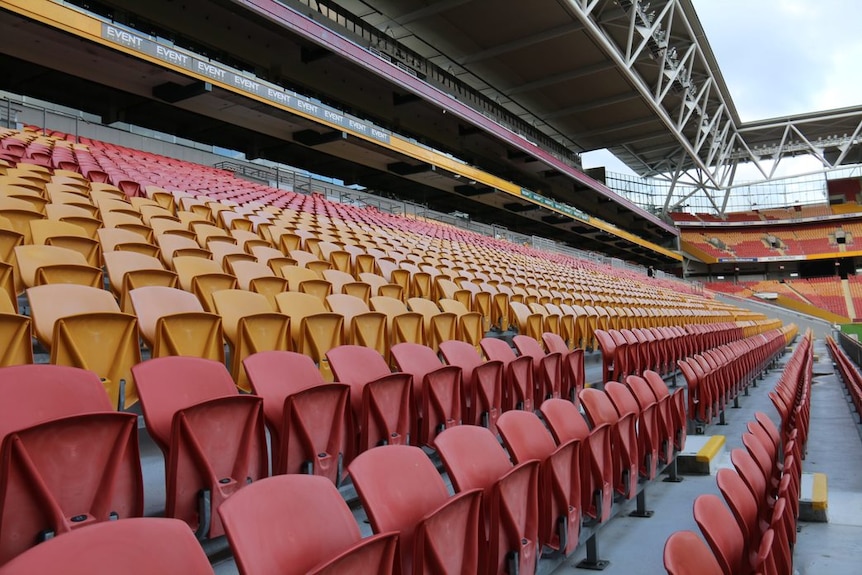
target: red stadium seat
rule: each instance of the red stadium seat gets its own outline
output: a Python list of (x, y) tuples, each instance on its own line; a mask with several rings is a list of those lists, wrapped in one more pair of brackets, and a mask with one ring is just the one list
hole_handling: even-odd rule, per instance
[(243, 363), (254, 393), (262, 398), (264, 413), (270, 432), (273, 474), (302, 473), (324, 476), (336, 485), (341, 483), (346, 465), (352, 453), (352, 443), (355, 435), (349, 416), (349, 386), (341, 383), (326, 383), (313, 361), (307, 355), (286, 351), (265, 351), (248, 356)]
[(672, 534), (668, 539), (664, 547), (663, 556), (664, 565), (668, 575), (724, 575), (722, 569), (709, 547), (692, 531), (679, 531)]
[(181, 573), (185, 575), (213, 575), (213, 570), (205, 554), (189, 529), (183, 522), (174, 519), (158, 518), (134, 518), (97, 524), (45, 542), (23, 554), (0, 568), (0, 575), (31, 575), (39, 573), (62, 573), (66, 575), (152, 575), (158, 573)]
[(585, 382), (584, 353), (582, 349), (577, 349), (569, 351), (562, 336), (546, 331), (543, 335), (543, 341), (548, 351), (561, 354), (562, 360), (562, 381), (561, 396), (576, 403), (578, 402), (578, 393), (584, 388)]
[(609, 426), (614, 457), (614, 484), (617, 492), (630, 499), (636, 495), (638, 479), (639, 459), (636, 431), (636, 416), (631, 413), (619, 414), (615, 408), (609, 397), (605, 392), (592, 388), (581, 391), (581, 402), (588, 418), (594, 428), (604, 425)]
[(347, 504), (331, 482), (321, 477), (293, 475), (284, 475), (263, 479), (242, 490), (218, 508), (240, 575), (251, 575), (269, 573), (284, 575), (355, 573), (375, 573), (386, 575), (397, 573), (400, 559), (397, 552), (398, 533), (390, 532), (363, 539), (358, 526)]
[(353, 345), (341, 345), (325, 353), (337, 381), (350, 385), (353, 417), (359, 432), (357, 453), (383, 444), (408, 445), (413, 419), (412, 377), (408, 374), (391, 372), (383, 357), (374, 349)]
[(462, 414), (467, 414), (464, 418), (465, 423), (484, 426), (496, 432), (496, 421), (503, 409), (503, 367), (500, 362), (492, 360), (484, 362), (473, 345), (466, 342), (452, 340), (440, 344), (440, 352), (448, 364), (462, 368)]
[(391, 347), (391, 356), (401, 372), (411, 374), (413, 383), (413, 394), (416, 401), (418, 436), (418, 444), (432, 446), (435, 436), (449, 427), (461, 424), (462, 417), (461, 404), (461, 367), (442, 365), (436, 353), (430, 347), (415, 343), (405, 342)]
[(520, 355), (530, 357), (533, 363), (534, 375), (534, 395), (535, 403), (539, 404), (546, 399), (562, 397), (562, 364), (563, 354), (555, 352), (545, 354), (538, 341), (530, 336), (518, 335), (513, 338), (513, 342)]
[(182, 519), (196, 530), (199, 538), (223, 535), (220, 519), (213, 513), (223, 501), (247, 484), (266, 476), (268, 471), (268, 459), (261, 397), (238, 394), (234, 383), (224, 364), (205, 359), (180, 356), (169, 356), (149, 360), (133, 367), (133, 372), (138, 383), (143, 412), (148, 431), (165, 455), (166, 471), (166, 516)]
[(611, 445), (610, 427), (603, 424), (590, 430), (578, 407), (572, 403), (561, 399), (553, 399), (545, 401), (540, 409), (557, 443), (563, 444), (574, 439), (582, 441), (581, 481), (583, 498), (582, 507), (584, 514), (600, 522), (607, 521), (610, 517), (613, 502), (614, 480), (614, 460)]
[(33, 364), (0, 368), (0, 436), (0, 565), (43, 540), (100, 522), (142, 515), (143, 509), (143, 487), (137, 437), (137, 418), (132, 414), (115, 412), (99, 378), (93, 372), (73, 367)]
[(486, 552), (483, 572), (491, 575), (509, 573), (534, 574), (541, 551), (538, 541), (538, 509), (537, 498), (539, 462), (531, 459), (514, 467), (493, 433), (486, 427), (463, 425), (448, 429), (437, 437), (435, 444), (456, 492), (479, 488), (484, 490)]
[(540, 542), (567, 555), (577, 547), (580, 533), (582, 496), (581, 489), (581, 440), (573, 439), (557, 447), (550, 433), (535, 414), (523, 411), (511, 411), (503, 413), (498, 421), (498, 428), (505, 446), (516, 464), (535, 459), (540, 460), (539, 488)]
[(450, 497), (444, 482), (431, 461), (420, 448), (400, 445), (387, 445), (366, 451), (358, 456), (349, 466), (349, 473), (375, 533), (399, 532), (403, 574), (432, 572), (441, 573), (479, 573), (479, 540), (482, 493), (480, 489), (468, 490)]
[(502, 385), (505, 410), (516, 409), (530, 411), (535, 408), (534, 397), (534, 378), (533, 359), (529, 357), (517, 357), (512, 349), (505, 340), (497, 338), (483, 338), (480, 343), (482, 350), (490, 361), (496, 361), (502, 363)]
[(629, 388), (621, 383), (609, 382), (605, 386), (605, 390), (614, 406), (621, 417), (631, 416), (635, 422), (637, 441), (637, 451), (639, 455), (639, 472), (642, 477), (651, 480), (655, 478), (658, 470), (658, 458), (659, 442), (657, 422), (653, 408), (645, 415), (637, 400)]

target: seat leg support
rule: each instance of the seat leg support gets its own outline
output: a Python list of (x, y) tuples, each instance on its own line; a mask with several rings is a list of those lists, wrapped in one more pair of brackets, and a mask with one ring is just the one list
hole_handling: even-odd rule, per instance
[(629, 514), (630, 517), (646, 518), (653, 517), (654, 511), (646, 508), (646, 486), (637, 494), (636, 505), (636, 509)]
[(604, 570), (610, 563), (608, 560), (599, 559), (599, 553), (597, 535), (595, 532), (586, 542), (586, 549), (587, 553), (585, 559), (576, 564), (576, 568), (598, 571)]
[(669, 473), (668, 477), (664, 478), (662, 482), (674, 482), (678, 483), (683, 481), (683, 477), (678, 474), (677, 458), (674, 455), (673, 461), (669, 465)]

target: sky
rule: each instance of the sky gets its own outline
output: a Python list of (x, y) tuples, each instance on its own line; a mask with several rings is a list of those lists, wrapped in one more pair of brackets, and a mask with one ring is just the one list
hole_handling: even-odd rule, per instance
[[(862, 105), (862, 2), (857, 0), (692, 0), (738, 113), (743, 122), (843, 107)], [(605, 164), (610, 171), (632, 172), (605, 150), (583, 154), (584, 168)], [(800, 166), (812, 166), (810, 162), (801, 162)]]

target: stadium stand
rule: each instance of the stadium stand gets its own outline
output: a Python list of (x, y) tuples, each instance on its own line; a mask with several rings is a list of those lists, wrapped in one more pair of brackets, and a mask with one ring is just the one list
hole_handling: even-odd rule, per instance
[[(796, 338), (796, 327), (717, 299), (711, 290), (749, 297), (768, 290), (849, 318), (862, 302), (858, 281), (832, 278), (698, 285), (664, 276), (655, 278), (606, 258), (586, 259), (480, 234), (441, 222), (250, 180), (230, 171), (53, 129), (26, 125), (0, 131), (0, 461), (0, 575), (80, 569), (89, 573), (108, 572), (97, 558), (123, 554), (133, 565), (111, 561), (110, 571), (212, 573), (201, 550), (245, 574), (274, 570), (301, 573), (548, 573), (581, 552), (584, 567), (605, 567), (597, 542), (609, 524), (624, 513), (649, 518), (646, 493), (666, 477), (673, 482), (688, 438), (722, 423)], [(791, 573), (810, 407), (813, 342), (805, 335), (771, 394), (781, 425), (756, 417), (717, 483), (730, 509), (715, 496), (700, 496), (693, 512), (708, 544), (687, 530), (669, 538), (663, 558), (668, 572)], [(833, 253), (854, 245), (862, 223), (796, 222), (836, 214), (827, 205), (726, 214), (674, 214), (684, 241), (713, 260)], [(829, 343), (858, 409), (862, 402), (858, 375)]]

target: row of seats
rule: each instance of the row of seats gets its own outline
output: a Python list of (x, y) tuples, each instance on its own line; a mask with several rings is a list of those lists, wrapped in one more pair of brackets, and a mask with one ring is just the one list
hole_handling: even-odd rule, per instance
[[(437, 435), (433, 443), (456, 493), (449, 497), (445, 484), (428, 456), (416, 447), (392, 445), (376, 447), (360, 454), (347, 468), (375, 535), (359, 541), (357, 527), (331, 483), (321, 478), (289, 476), (266, 479), (251, 485), (223, 504), (220, 512), (241, 574), (267, 572), (267, 566), (297, 566), (287, 573), (316, 572), (334, 561), (374, 565), (373, 572), (392, 572), (392, 535), (399, 536), (401, 572), (534, 573), (543, 548), (569, 554), (578, 546), (583, 516), (589, 526), (610, 519), (616, 491), (622, 499), (635, 497), (639, 482), (648, 481), (674, 457), (677, 419), (666, 386), (657, 373), (648, 372), (644, 378), (634, 377), (627, 386), (611, 383), (608, 392), (586, 389), (579, 394), (587, 415), (586, 421), (572, 402), (560, 398), (547, 400), (540, 408), (545, 422), (529, 410), (504, 412), (496, 423), (504, 446), (489, 428), (471, 425), (452, 427)], [(283, 545), (284, 538), (303, 541), (305, 545)]]
[(809, 331), (799, 343), (774, 390), (770, 394), (781, 421), (779, 427), (763, 412), (756, 413), (742, 437), (744, 448), (736, 448), (730, 453), (734, 468), (719, 469), (716, 480), (725, 501), (713, 494), (700, 495), (694, 502), (694, 517), (708, 545), (691, 531), (678, 531), (667, 540), (664, 551), (664, 566), (670, 575), (784, 574), (793, 572), (792, 549), (796, 540), (800, 483), (807, 431), (813, 356), (811, 335)]
[[(791, 226), (783, 226), (774, 230), (767, 223), (753, 228), (750, 224), (745, 226), (747, 230), (741, 229), (729, 231), (686, 226), (682, 228), (681, 240), (716, 258), (773, 258), (777, 256), (800, 256), (835, 252), (839, 251), (839, 245), (835, 239), (836, 225), (828, 222), (823, 224)], [(774, 245), (768, 241), (770, 237), (777, 239), (779, 243)], [(852, 238), (848, 235), (848, 243), (852, 243)]]
[[(482, 424), (495, 431), (499, 414), (512, 409), (533, 409), (534, 378), (550, 377), (554, 381), (537, 392), (536, 406), (546, 397), (575, 396), (583, 386), (583, 353), (569, 351), (558, 335), (545, 334), (556, 351), (547, 356), (534, 340), (519, 335), (520, 358), (505, 344), (509, 358), (484, 361), (473, 345), (456, 340), (443, 342), (439, 348), (448, 365), (442, 364), (435, 350), (421, 344), (402, 343), (392, 348), (393, 359), (404, 371), (393, 374), (383, 356), (371, 348), (349, 345), (332, 348), (327, 355), (340, 382), (327, 384), (309, 356), (287, 351), (257, 352), (244, 361), (254, 395), (238, 395), (233, 379), (222, 362), (186, 356), (167, 356), (132, 365), (148, 432), (166, 455), (166, 515), (184, 519), (203, 537), (218, 535), (221, 528), (211, 510), (243, 484), (273, 473), (308, 473), (326, 476), (334, 485), (342, 482), (344, 466), (361, 452), (381, 444), (431, 445), (442, 430), (463, 423)], [(23, 466), (11, 475), (6, 493), (16, 493), (19, 507), (4, 506), (3, 528), (0, 560), (4, 560), (36, 541), (36, 533), (60, 533), (106, 518), (140, 515), (143, 506), (134, 414), (106, 412), (112, 407), (101, 380), (92, 372), (70, 367), (31, 364), (0, 369), (0, 386), (9, 415), (3, 417), (2, 435), (13, 445), (11, 437), (34, 425), (33, 438), (20, 448), (38, 461), (34, 469)], [(64, 468), (87, 469), (79, 480), (77, 496), (101, 494), (92, 500), (57, 501), (28, 485), (54, 484), (59, 478), (41, 476), (44, 464), (61, 460)], [(64, 438), (43, 453), (42, 438), (58, 432), (44, 422), (55, 418)], [(482, 340), (491, 355), (504, 356), (497, 339)], [(270, 426), (272, 455), (266, 450), (265, 425)], [(90, 443), (87, 453), (69, 447)], [(566, 365), (566, 387), (559, 370)], [(62, 514), (48, 512), (55, 507), (63, 509)]]
[(721, 323), (669, 328), (607, 330), (596, 330), (596, 338), (602, 354), (602, 381), (623, 381), (627, 375), (640, 373), (648, 369), (654, 370), (664, 375), (675, 369), (676, 361), (743, 337), (742, 327), (734, 323)]
[[(460, 423), (459, 410), (478, 414), (465, 420), (506, 436), (504, 422), (513, 408), (530, 415), (531, 375), (550, 372), (545, 354), (531, 356), (528, 346), (517, 359), (509, 348), (510, 364), (524, 358), (526, 389), (502, 403), (503, 360), (482, 361), (475, 349), (465, 342), (449, 341), (440, 346), (451, 366), (443, 366), (432, 349), (414, 343), (393, 347), (393, 356), (410, 372), (392, 374), (382, 356), (365, 347), (347, 346), (331, 350), (330, 361), (345, 383), (325, 383), (308, 356), (282, 351), (256, 353), (245, 360), (252, 386), (259, 395), (238, 395), (229, 373), (221, 363), (197, 358), (173, 356), (150, 360), (133, 366), (148, 432), (166, 455), (166, 515), (183, 519), (202, 537), (220, 535), (222, 527), (213, 511), (240, 488), (273, 472), (321, 475), (334, 486), (342, 481), (345, 465), (380, 444), (406, 444), (414, 428), (413, 415), (427, 422), (419, 434), (422, 444), (437, 448), (440, 435)], [(98, 378), (92, 372), (60, 366), (28, 365), (0, 369), (0, 380), (10, 413), (4, 416), (4, 445), (15, 446), (21, 459), (37, 462), (6, 470), (7, 492), (18, 495), (6, 503), (2, 545), (3, 561), (19, 553), (35, 541), (109, 519), (140, 515), (142, 508), (142, 490), (134, 415), (114, 412)], [(595, 393), (583, 389), (582, 351), (569, 352), (556, 334), (544, 334), (557, 349), (554, 367), (575, 366), (570, 376), (579, 380), (566, 394), (549, 389), (548, 399), (535, 402), (543, 411), (564, 404), (570, 412), (560, 420), (571, 426), (581, 420), (574, 402), (559, 397), (583, 398), (593, 427), (617, 423), (615, 412), (626, 418), (629, 432), (609, 436), (616, 447), (595, 450), (627, 456), (626, 465), (591, 459), (594, 471), (582, 473), (597, 485), (613, 486), (629, 499), (637, 490), (637, 477), (655, 478), (659, 462), (667, 465), (685, 438), (685, 412), (679, 391), (672, 398), (658, 373), (645, 372), (645, 379), (629, 378), (629, 389)], [(59, 459), (61, 469), (85, 469), (73, 496), (59, 497), (64, 477), (51, 476), (50, 471)], [(588, 514), (608, 519), (610, 491), (599, 501), (589, 496), (583, 502)], [(457, 393), (466, 371), (491, 373), (490, 386), (478, 375), (472, 393)], [(264, 422), (271, 427), (272, 463), (267, 455)], [(582, 440), (590, 430), (582, 423), (573, 428)], [(26, 487), (35, 483), (53, 486), (47, 493)], [(46, 449), (43, 437), (63, 437)], [(643, 418), (635, 441), (633, 421)], [(629, 474), (612, 480), (608, 473), (625, 473)], [(520, 335), (519, 343), (536, 341)], [(499, 339), (483, 341), (493, 347)], [(75, 448), (86, 443), (86, 453)], [(414, 403), (414, 391), (423, 401)], [(575, 359), (560, 359), (565, 352)], [(17, 464), (18, 457), (3, 459)]]
[[(7, 350), (10, 364), (33, 361), (26, 337), (26, 319), (12, 316), (20, 287), (27, 287), (37, 335), (55, 360), (94, 369), (104, 378), (118, 404), (127, 407), (135, 401), (134, 383), (128, 372), (139, 359), (133, 344), (135, 335), (128, 319), (111, 314), (113, 330), (98, 333), (95, 354), (79, 336), (93, 323), (84, 319), (83, 313), (114, 314), (117, 306), (102, 296), (64, 297), (58, 289), (42, 290), (45, 283), (79, 282), (96, 289), (102, 285), (100, 262), (104, 262), (112, 290), (119, 301), (120, 311), (136, 313), (145, 342), (156, 357), (164, 353), (184, 353), (221, 359), (222, 353), (215, 317), (202, 315), (217, 312), (231, 350), (231, 371), (241, 388), (248, 389), (241, 361), (245, 349), (283, 348), (305, 351), (320, 364), (326, 378), (331, 379), (324, 350), (345, 342), (371, 346), (388, 356), (388, 347), (400, 340), (426, 342), (435, 347), (441, 341), (455, 337), (476, 345), (489, 327), (514, 323), (519, 331), (539, 339), (543, 330), (561, 334), (569, 347), (595, 347), (593, 332), (597, 327), (634, 327), (641, 322), (662, 323), (716, 319), (721, 316), (664, 315), (665, 309), (652, 313), (651, 308), (575, 307), (563, 301), (574, 301), (560, 292), (513, 287), (506, 293), (506, 283), (481, 283), (499, 291), (469, 291), (470, 280), (446, 289), (446, 278), (415, 291), (426, 295), (430, 286), (447, 297), (435, 301), (414, 297), (401, 304), (394, 301), (422, 282), (415, 281), (423, 272), (390, 266), (387, 253), (376, 254), (368, 269), (388, 274), (375, 289), (400, 288), (395, 297), (371, 296), (369, 272), (356, 273), (363, 254), (331, 251), (328, 260), (307, 259), (302, 263), (337, 267), (341, 260), (355, 275), (339, 269), (320, 269), (291, 265), (299, 255), (324, 257), (322, 236), (297, 228), (281, 230), (261, 215), (257, 231), (235, 227), (241, 219), (226, 219), (230, 206), (177, 193), (150, 190), (151, 198), (130, 197), (112, 184), (87, 181), (78, 173), (32, 166), (32, 170), (18, 167), (7, 170), (4, 190), (33, 199), (32, 209), (10, 208), (5, 214), (29, 214), (6, 231), (19, 238), (4, 257), (9, 299), (3, 309), (10, 311)], [(89, 212), (45, 220), (38, 207), (69, 206)], [(241, 286), (261, 293), (271, 305), (268, 312), (261, 298), (240, 294), (222, 295), (219, 310), (214, 292)], [(325, 320), (326, 330), (302, 326), (309, 314)], [(308, 298), (282, 296), (285, 290), (297, 290), (324, 300), (323, 305)], [(157, 288), (181, 288), (196, 295), (202, 309), (187, 296)], [(238, 301), (243, 309), (255, 309), (257, 323), (236, 312)], [(318, 253), (271, 248), (276, 237), (282, 247), (317, 249)], [(115, 354), (102, 354), (105, 339), (117, 343)], [(194, 318), (196, 336), (176, 337), (189, 325)], [(290, 307), (290, 338), (286, 338), (283, 313)], [(169, 316), (183, 316), (183, 322), (161, 321)], [(341, 331), (332, 312), (344, 315)], [(77, 300), (90, 302), (89, 308), (71, 306)], [(279, 300), (300, 300), (298, 305), (280, 305)], [(134, 301), (129, 294), (136, 289), (144, 289)], [(51, 302), (65, 302), (61, 309), (51, 308)], [(250, 324), (267, 326), (260, 334)], [(346, 261), (337, 259), (336, 252), (350, 256)], [(70, 227), (79, 224), (82, 231), (73, 233)], [(180, 329), (169, 330), (171, 323), (180, 323)], [(387, 315), (384, 328), (380, 313)], [(364, 305), (352, 299), (356, 293)]]
[[(853, 360), (839, 346), (833, 338), (827, 337), (827, 344), (834, 364), (838, 369), (838, 374), (843, 382), (858, 415), (862, 418), (862, 375)], [(842, 336), (843, 342), (850, 346), (859, 347), (858, 341)]]
[[(298, 198), (293, 194), (282, 190), (276, 190), (241, 180), (228, 173), (201, 166), (196, 166), (170, 159), (89, 140), (87, 144), (74, 143), (76, 157), (85, 152), (99, 155), (97, 159), (107, 171), (111, 162), (117, 163), (122, 161), (124, 165), (116, 165), (112, 167), (123, 168), (133, 162), (143, 164), (149, 163), (158, 165), (158, 170), (140, 170), (128, 176), (141, 179), (137, 186), (152, 199), (157, 200), (161, 207), (169, 209), (170, 201), (174, 202), (174, 210), (181, 209), (189, 215), (207, 216), (214, 224), (234, 228), (240, 225), (236, 222), (245, 221), (244, 227), (250, 226), (265, 237), (267, 229), (275, 229), (271, 224), (271, 218), (280, 212), (287, 212), (298, 205), (293, 202)], [(402, 229), (419, 231), (418, 221), (405, 218), (385, 217), (379, 213), (362, 213), (348, 206), (336, 209), (338, 216), (348, 223), (352, 219), (357, 217), (373, 225), (372, 230), (384, 222), (388, 226), (395, 225)], [(500, 248), (504, 248), (504, 252), (523, 254), (537, 254), (536, 250), (529, 250), (492, 239), (477, 237), (473, 234), (450, 228), (441, 230), (442, 226), (429, 230), (428, 222), (421, 222), (421, 231), (426, 233), (430, 231), (436, 236), (442, 231), (446, 236), (463, 238)], [(589, 294), (625, 294), (630, 287), (631, 282), (602, 282), (598, 285), (592, 281), (592, 272), (598, 270), (587, 270), (586, 275), (577, 275), (579, 283), (588, 282), (583, 288), (575, 291), (583, 292), (584, 299)], [(183, 183), (196, 191), (197, 195), (188, 192), (166, 191), (148, 181), (147, 178), (161, 178), (165, 170), (174, 173), (182, 173), (182, 177), (173, 179), (176, 184)], [(247, 196), (243, 190), (248, 188), (268, 194), (258, 196), (257, 205), (247, 199), (243, 205), (219, 192), (210, 191), (217, 189), (224, 189), (238, 191), (230, 197), (239, 198)], [(512, 260), (514, 267), (510, 269), (513, 274), (526, 280), (533, 279), (530, 269), (521, 270), (517, 268), (528, 262), (531, 267), (533, 262), (524, 260)], [(637, 289), (647, 300), (662, 296), (662, 291), (666, 284), (677, 284), (663, 280), (658, 280), (653, 283), (658, 284), (663, 288), (656, 293)], [(312, 206), (305, 206), (319, 213), (333, 214), (331, 204), (315, 201)], [(166, 215), (152, 211), (157, 206), (147, 205), (147, 217)], [(109, 227), (133, 227), (133, 221), (117, 222)], [(571, 258), (562, 256), (553, 258), (553, 263), (571, 262)], [(315, 246), (319, 239), (315, 243), (309, 242), (302, 248), (308, 251), (315, 251)], [(324, 220), (322, 216), (317, 219), (313, 218), (305, 219), (307, 223), (313, 224)], [(291, 232), (285, 236), (295, 242), (297, 234)], [(475, 261), (463, 260), (467, 267), (475, 265)], [(388, 255), (397, 257), (398, 250), (389, 250)], [(275, 246), (287, 248), (288, 244), (279, 241)], [(620, 276), (624, 270), (614, 270), (613, 276)], [(114, 189), (125, 193), (121, 186), (113, 185)], [(77, 167), (64, 162), (65, 169)], [(77, 175), (89, 176), (91, 172), (87, 171)], [(682, 285), (673, 285), (675, 290), (680, 290)], [(290, 249), (295, 249), (297, 244), (290, 243)], [(137, 203), (145, 198), (132, 198)], [(502, 268), (497, 265), (496, 270), (505, 270), (507, 266)], [(547, 259), (549, 254), (542, 254), (542, 259)], [(586, 262), (578, 262), (578, 266), (583, 266)], [(230, 219), (225, 214), (235, 214)], [(306, 238), (298, 237), (305, 244)], [(528, 281), (526, 285), (536, 285)], [(519, 271), (528, 271), (520, 275)], [(369, 222), (368, 215), (373, 216)], [(79, 195), (76, 203), (80, 203)], [(544, 282), (537, 282), (540, 286)]]
[(798, 328), (793, 324), (766, 333), (731, 342), (678, 361), (677, 363), (686, 381), (688, 392), (688, 412), (693, 421), (698, 425), (709, 424), (718, 416), (723, 424), (726, 405), (731, 402), (738, 405), (738, 396), (742, 393), (747, 393), (748, 386), (753, 384), (767, 366), (777, 358), (796, 334)]

